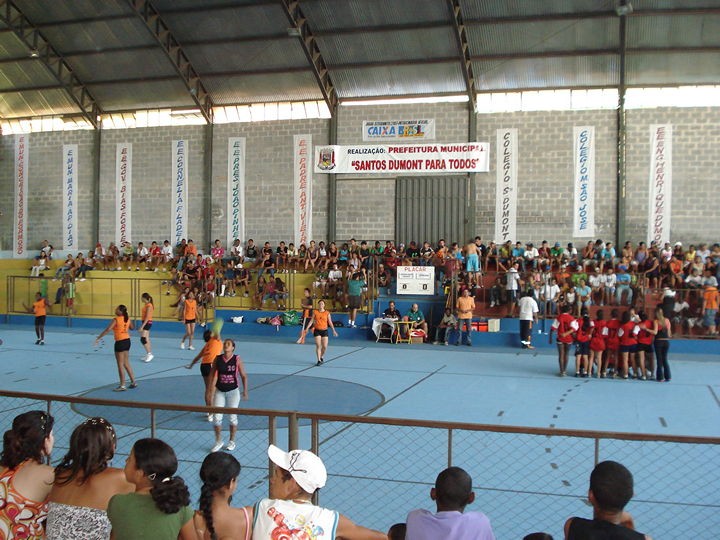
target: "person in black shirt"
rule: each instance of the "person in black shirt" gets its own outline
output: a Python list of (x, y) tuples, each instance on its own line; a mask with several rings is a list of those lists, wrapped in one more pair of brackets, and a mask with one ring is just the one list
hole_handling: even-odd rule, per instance
[(651, 540), (649, 536), (635, 531), (632, 516), (623, 509), (633, 496), (633, 477), (629, 470), (621, 464), (613, 461), (604, 461), (595, 466), (590, 476), (590, 485), (588, 495), (589, 500), (593, 507), (593, 519), (589, 520), (577, 517), (573, 517), (567, 520), (564, 527), (566, 540), (584, 540), (589, 538), (601, 540)]

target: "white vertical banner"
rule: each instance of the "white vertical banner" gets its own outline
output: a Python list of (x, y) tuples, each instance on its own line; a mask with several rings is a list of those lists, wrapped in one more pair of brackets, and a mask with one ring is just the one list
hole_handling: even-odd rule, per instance
[(650, 241), (655, 240), (662, 246), (664, 242), (669, 242), (671, 234), (672, 186), (672, 124), (667, 124), (650, 126), (651, 153), (650, 160), (648, 237)]
[(70, 145), (63, 145), (62, 149), (63, 169), (63, 222), (62, 226), (63, 238), (63, 249), (72, 252), (79, 251), (78, 234), (77, 202), (78, 186), (78, 144), (72, 144)]
[(188, 219), (188, 174), (187, 176), (188, 164), (187, 160), (188, 152), (188, 140), (172, 140), (172, 179), (171, 183), (172, 189), (171, 241), (171, 245), (177, 246), (183, 238), (187, 239)]
[(116, 218), (115, 237), (119, 247), (126, 241), (131, 242), (131, 202), (132, 180), (132, 143), (120, 143), (116, 145)]
[(595, 147), (594, 126), (574, 126), (573, 131), (574, 177), (574, 200), (573, 211), (574, 217), (573, 236), (579, 238), (595, 236), (594, 225), (595, 225), (594, 212), (595, 186)]
[(18, 134), (15, 138), (14, 184), (14, 214), (13, 237), (13, 258), (26, 258), (28, 253), (27, 238), (27, 198), (28, 182), (27, 175), (29, 163), (28, 142), (28, 136), (24, 134)]
[(308, 245), (312, 235), (312, 170), (309, 161), (312, 151), (312, 135), (295, 135), (293, 148), (294, 172), (294, 241), (297, 248), (302, 244)]
[(229, 137), (228, 142), (228, 176), (227, 199), (227, 245), (229, 249), (235, 239), (240, 239), (244, 245), (245, 239), (245, 179), (246, 157), (246, 139), (242, 137)]
[(517, 154), (517, 145), (518, 129), (511, 129), (497, 129), (497, 140), (496, 173), (497, 177), (496, 192), (495, 232), (494, 241), (500, 244), (508, 240), (516, 241), (517, 200), (517, 168), (518, 159)]

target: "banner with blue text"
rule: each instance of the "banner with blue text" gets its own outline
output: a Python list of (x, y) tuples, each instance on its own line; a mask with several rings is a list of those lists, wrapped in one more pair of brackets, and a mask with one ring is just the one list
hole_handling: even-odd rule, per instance
[(244, 246), (245, 240), (245, 172), (246, 150), (246, 139), (242, 137), (228, 137), (228, 174), (227, 197), (227, 245), (229, 249), (235, 239), (239, 239)]
[(312, 135), (294, 135), (294, 180), (294, 242), (298, 249), (301, 244), (309, 245), (312, 234), (312, 175), (310, 171), (311, 163)]
[(132, 143), (118, 143), (116, 146), (116, 219), (115, 236), (118, 247), (122, 250), (122, 244), (125, 242), (131, 242), (131, 233), (132, 229), (131, 225), (132, 173)]
[(574, 204), (573, 208), (574, 220), (573, 236), (578, 238), (595, 237), (594, 201), (595, 195), (595, 139), (593, 126), (575, 126), (573, 130), (574, 176)]
[(665, 242), (670, 242), (671, 234), (672, 184), (672, 125), (650, 125), (651, 152), (650, 161), (648, 236), (649, 241), (656, 240), (661, 247)]
[(13, 258), (26, 258), (28, 250), (27, 241), (27, 227), (28, 169), (29, 163), (28, 136), (24, 134), (18, 134), (15, 138), (14, 173), (14, 211), (13, 234)]
[(172, 170), (171, 185), (172, 193), (171, 238), (171, 245), (178, 245), (183, 238), (188, 239), (188, 145), (188, 140), (173, 140), (171, 152), (172, 154)]
[(78, 218), (77, 195), (79, 190), (78, 181), (78, 145), (76, 144), (62, 146), (63, 167), (63, 249), (72, 252), (79, 251), (78, 232)]
[(518, 162), (517, 150), (518, 129), (497, 129), (496, 182), (496, 197), (495, 230), (494, 242), (501, 244), (509, 240), (513, 242), (516, 241), (517, 193), (517, 179)]

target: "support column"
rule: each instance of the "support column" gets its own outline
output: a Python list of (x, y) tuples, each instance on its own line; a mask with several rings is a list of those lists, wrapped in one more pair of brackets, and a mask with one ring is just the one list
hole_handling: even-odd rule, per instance
[(626, 192), (627, 188), (626, 177), (626, 116), (625, 105), (626, 83), (626, 55), (627, 37), (626, 32), (627, 16), (621, 15), (619, 22), (619, 31), (620, 51), (618, 97), (617, 120), (617, 180), (616, 191), (617, 195), (616, 212), (616, 245), (620, 250), (626, 239)]
[(213, 194), (213, 170), (212, 166), (213, 150), (214, 124), (209, 123), (204, 126), (203, 165), (203, 184), (205, 188), (205, 199), (204, 212), (206, 235), (206, 242), (209, 246), (213, 239), (213, 218), (212, 214)]
[[(477, 173), (468, 173), (467, 180), (465, 221), (463, 229), (465, 238), (463, 240), (465, 243), (476, 236), (476, 187)], [(477, 142), (477, 115), (471, 103), (468, 107), (468, 142)]]
[[(328, 174), (328, 189), (327, 236), (328, 242), (337, 241), (336, 234), (336, 229), (337, 221), (336, 217), (337, 209), (337, 182), (335, 174)], [(337, 106), (331, 113), (331, 117), (329, 123), (329, 145), (337, 145), (337, 125), (338, 121), (337, 114)], [(310, 155), (314, 155), (314, 152)]]
[(93, 148), (92, 152), (93, 166), (92, 187), (91, 210), (91, 240), (90, 245), (94, 246), (100, 239), (100, 178), (101, 162), (102, 132), (101, 123), (98, 121), (98, 126), (93, 135)]

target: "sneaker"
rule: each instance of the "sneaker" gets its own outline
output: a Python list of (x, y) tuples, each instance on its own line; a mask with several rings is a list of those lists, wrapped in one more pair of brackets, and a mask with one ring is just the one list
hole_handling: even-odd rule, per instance
[(189, 347), (188, 345), (188, 349), (192, 351), (196, 350), (195, 349), (194, 346), (190, 345)]
[(143, 362), (148, 363), (154, 358), (154, 355), (152, 353), (148, 353), (143, 360)]
[(37, 339), (35, 343), (37, 345), (39, 345), (41, 341), (40, 339)]
[(199, 326), (202, 328), (205, 328), (206, 327), (206, 323), (203, 322), (202, 324), (201, 322)]
[(126, 391), (126, 387), (124, 385), (120, 385), (113, 389), (114, 392), (119, 392)]
[(181, 342), (180, 347), (181, 350), (184, 350), (185, 349), (185, 345), (184, 342)]
[(207, 421), (209, 422), (213, 422), (214, 420), (214, 415), (212, 413), (208, 413), (207, 416)]
[(439, 341), (434, 341), (433, 340), (432, 345), (438, 345), (439, 343)]
[(218, 440), (212, 448), (211, 447), (211, 452), (216, 452), (222, 449), (224, 445), (224, 443), (221, 439), (219, 442)]
[(236, 445), (235, 441), (231, 441), (233, 440), (229, 441), (226, 447), (226, 450), (230, 451), (234, 451), (236, 449)]
[(528, 349), (535, 349), (534, 345), (533, 347), (528, 341), (528, 345), (525, 347)]
[(243, 296), (246, 298), (250, 296), (249, 295), (248, 292), (245, 292)]
[(42, 346), (46, 345), (45, 344), (44, 340), (40, 340), (40, 345)]
[(86, 281), (86, 278), (81, 278), (77, 281), (83, 282)]
[(129, 385), (130, 390), (131, 389), (133, 389), (137, 388), (138, 385), (134, 382)]
[(472, 346), (472, 343), (469, 341), (464, 345), (468, 346)]
[(446, 340), (443, 344), (444, 346), (448, 346), (449, 344)]

